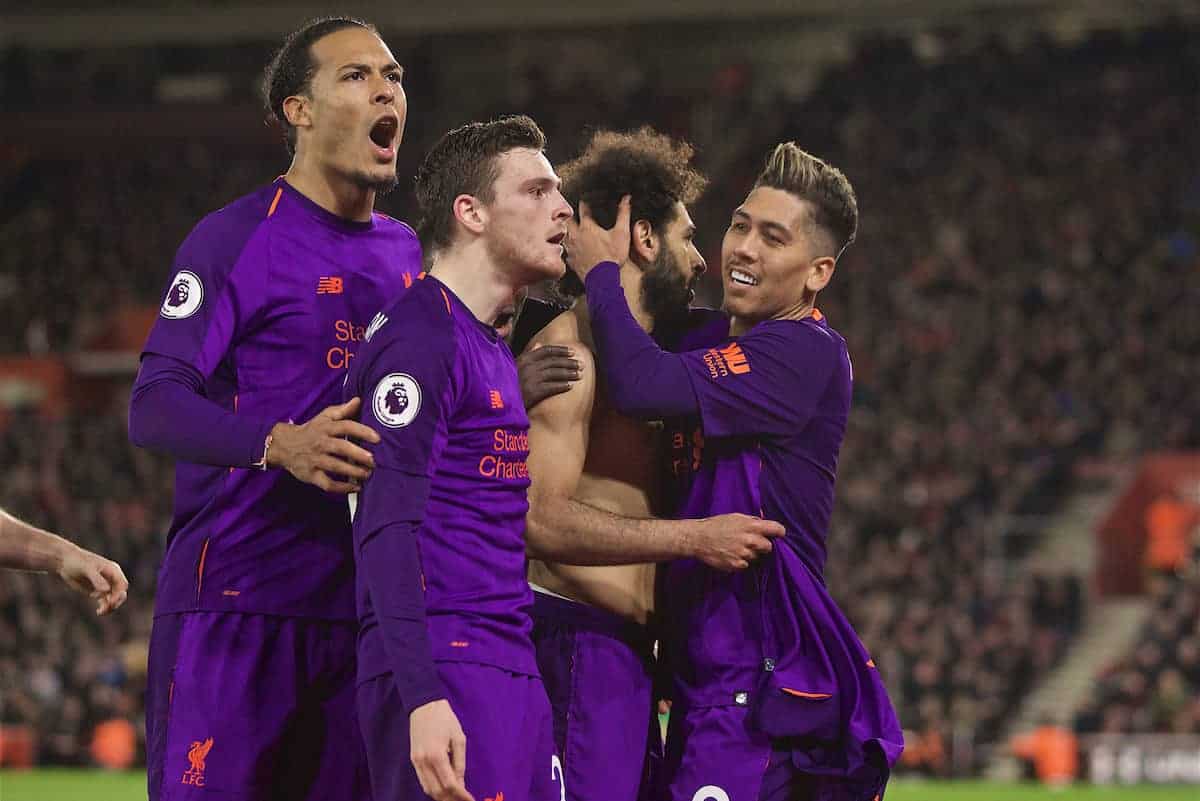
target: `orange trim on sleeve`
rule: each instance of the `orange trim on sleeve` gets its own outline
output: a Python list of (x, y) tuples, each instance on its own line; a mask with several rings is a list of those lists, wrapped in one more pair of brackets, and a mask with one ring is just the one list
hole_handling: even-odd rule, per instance
[(282, 187), (279, 187), (269, 208), (267, 215), (267, 217), (272, 216), (275, 212), (283, 191)]
[(442, 295), (444, 299), (448, 313), (452, 315), (452, 308), (450, 302), (446, 293), (444, 289), (440, 289)]
[(205, 539), (197, 570), (197, 603), (199, 602), (202, 588), (207, 551), (210, 543), (210, 539)]
[[(235, 394), (233, 398), (233, 410), (235, 414), (238, 412), (239, 394)], [(231, 466), (229, 469), (229, 473), (231, 474), (235, 471), (235, 467)]]
[(786, 688), (781, 688), (783, 692), (794, 696), (814, 700), (821, 700), (831, 698), (832, 694), (822, 693), (810, 693), (792, 689), (784, 687)]

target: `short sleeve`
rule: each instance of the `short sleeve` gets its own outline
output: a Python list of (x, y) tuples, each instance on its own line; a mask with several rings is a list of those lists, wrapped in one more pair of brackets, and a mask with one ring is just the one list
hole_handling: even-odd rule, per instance
[(780, 321), (760, 324), (748, 334), (707, 349), (690, 351), (682, 355), (699, 405), (703, 429), (707, 437), (792, 434), (803, 428), (814, 414), (835, 370), (839, 356), (844, 349), (835, 338), (823, 331), (796, 322)]
[(192, 366), (207, 379), (225, 357), (230, 348), (246, 331), (265, 302), (268, 290), (269, 254), (265, 234), (256, 233), (258, 227), (232, 226), (210, 216), (197, 227), (178, 249), (162, 299), (158, 315), (143, 352), (169, 356)]

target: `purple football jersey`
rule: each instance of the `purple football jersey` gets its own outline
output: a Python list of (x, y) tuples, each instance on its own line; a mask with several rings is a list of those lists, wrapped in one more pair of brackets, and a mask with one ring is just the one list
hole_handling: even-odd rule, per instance
[(898, 723), (870, 656), (824, 586), (825, 539), (833, 506), (837, 459), (850, 408), (852, 371), (845, 340), (816, 312), (802, 321), (763, 321), (742, 337), (728, 338), (727, 327), (703, 326), (711, 344), (682, 354), (699, 407), (699, 419), (672, 423), (670, 466), (683, 500), (676, 516), (691, 519), (738, 511), (781, 522), (788, 532), (769, 555), (743, 573), (720, 573), (692, 559), (668, 565), (662, 594), (670, 623), (667, 657), (674, 672), (676, 693), (683, 708), (751, 705), (756, 728), (773, 737), (811, 737), (843, 744), (835, 765), (818, 763), (797, 753), (796, 766), (811, 773), (851, 777), (897, 758), (903, 743)]
[[(203, 396), (224, 408), (262, 420), (305, 422), (328, 405), (340, 402), (342, 385), (371, 317), (420, 273), (421, 255), (416, 235), (406, 225), (378, 213), (368, 222), (351, 222), (327, 212), (280, 179), (201, 220), (179, 249), (161, 309), (143, 352), (173, 357), (194, 367), (204, 377)], [(156, 614), (198, 610), (263, 613), (336, 620), (354, 620), (352, 548), (346, 499), (302, 483), (283, 470), (236, 469), (179, 462), (176, 468), (175, 511), (157, 587)]]
[[(362, 421), (378, 431), (383, 441), (374, 448), (376, 468), (357, 498), (354, 525), (356, 542), (399, 521), (418, 520), (417, 549), (433, 661), (476, 662), (531, 676), (538, 675), (530, 633), (531, 593), (525, 578), (524, 532), (528, 485), (528, 420), (521, 397), (515, 361), (506, 343), (433, 276), (426, 276), (372, 324), (370, 337), (349, 375), (345, 395), (362, 394)], [(359, 674), (361, 681), (391, 670), (364, 570), (359, 572), (358, 589), (360, 623)], [(427, 487), (429, 495), (415, 512), (412, 494)]]

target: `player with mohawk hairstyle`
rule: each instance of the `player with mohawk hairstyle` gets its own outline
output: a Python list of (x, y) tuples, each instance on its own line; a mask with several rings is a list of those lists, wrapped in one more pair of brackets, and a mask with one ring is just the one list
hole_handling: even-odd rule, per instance
[(582, 222), (571, 233), (570, 262), (584, 280), (601, 369), (612, 403), (624, 415), (668, 419), (692, 452), (680, 472), (684, 518), (739, 511), (781, 521), (788, 532), (751, 570), (728, 575), (692, 559), (671, 563), (663, 580), (665, 653), (674, 673), (674, 695), (661, 798), (671, 801), (878, 801), (903, 746), (900, 727), (873, 662), (821, 579), (838, 456), (850, 408), (852, 371), (845, 341), (815, 308), (816, 295), (830, 284), (839, 256), (856, 236), (858, 213), (853, 190), (843, 173), (788, 142), (774, 148), (748, 197), (734, 211), (722, 245), (723, 311), (688, 337), (678, 354), (662, 350), (631, 315), (618, 269), (630, 247), (630, 203), (624, 200), (614, 228), (605, 231), (581, 209)]

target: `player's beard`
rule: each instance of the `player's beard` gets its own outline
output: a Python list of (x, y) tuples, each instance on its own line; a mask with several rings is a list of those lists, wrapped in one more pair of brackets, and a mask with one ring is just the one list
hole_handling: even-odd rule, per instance
[(690, 303), (693, 293), (688, 281), (681, 273), (680, 266), (671, 254), (664, 248), (650, 265), (644, 270), (641, 282), (641, 302), (644, 310), (651, 315), (655, 332), (667, 332), (686, 322)]

